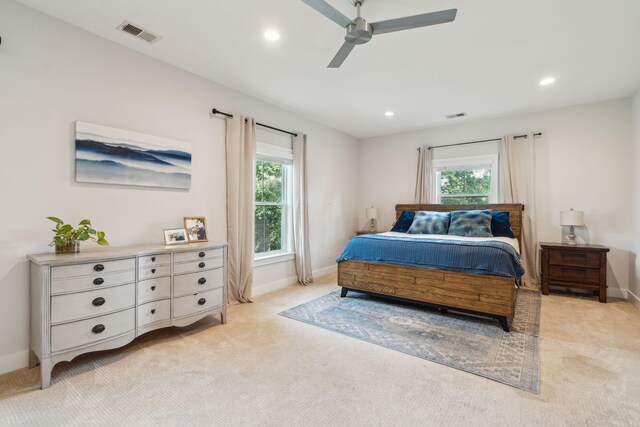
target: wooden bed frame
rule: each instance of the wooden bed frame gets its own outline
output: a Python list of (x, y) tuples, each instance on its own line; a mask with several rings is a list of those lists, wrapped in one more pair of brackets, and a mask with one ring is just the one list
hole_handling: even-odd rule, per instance
[[(489, 275), (482, 275), (429, 268), (359, 261), (344, 261), (338, 264), (338, 283), (342, 288), (341, 296), (345, 297), (349, 290), (363, 292), (399, 300), (423, 304), (439, 308), (445, 314), (448, 309), (491, 317), (497, 319), (503, 329), (509, 331), (507, 317), (514, 317), (517, 292), (513, 278)], [(400, 216), (403, 210), (410, 211), (435, 211), (444, 212), (458, 210), (485, 209), (509, 212), (512, 229), (521, 247), (522, 216), (524, 204), (487, 204), (465, 205), (415, 204), (398, 204), (396, 208), (396, 219)]]

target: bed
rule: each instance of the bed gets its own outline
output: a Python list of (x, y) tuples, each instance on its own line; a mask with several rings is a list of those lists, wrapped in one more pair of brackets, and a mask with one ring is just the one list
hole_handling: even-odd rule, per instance
[[(493, 273), (489, 269), (469, 268), (468, 271), (456, 271), (413, 265), (403, 265), (396, 263), (387, 263), (381, 260), (366, 261), (340, 258), (338, 264), (338, 285), (342, 287), (341, 297), (346, 297), (349, 291), (363, 292), (383, 297), (433, 306), (445, 313), (450, 310), (495, 318), (507, 333), (509, 329), (507, 318), (514, 316), (517, 291), (517, 274), (511, 274), (508, 268), (503, 269), (498, 273)], [(396, 218), (399, 218), (403, 211), (426, 211), (447, 212), (457, 210), (491, 209), (495, 212), (508, 212), (515, 239), (513, 246), (518, 248), (521, 244), (522, 217), (524, 206), (520, 204), (487, 204), (465, 205), (413, 204), (398, 204), (396, 208)], [(375, 235), (365, 235), (351, 239), (367, 239), (371, 242), (378, 243)]]

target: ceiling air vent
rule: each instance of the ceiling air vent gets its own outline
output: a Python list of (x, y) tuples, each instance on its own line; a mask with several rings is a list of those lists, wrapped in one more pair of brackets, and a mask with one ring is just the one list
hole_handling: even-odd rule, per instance
[(132, 24), (125, 20), (121, 25), (116, 28), (131, 35), (132, 35), (145, 41), (152, 44), (156, 42), (160, 37), (138, 26)]
[(464, 117), (467, 115), (467, 114), (463, 112), (461, 113), (451, 114), (444, 116), (448, 119), (452, 119)]

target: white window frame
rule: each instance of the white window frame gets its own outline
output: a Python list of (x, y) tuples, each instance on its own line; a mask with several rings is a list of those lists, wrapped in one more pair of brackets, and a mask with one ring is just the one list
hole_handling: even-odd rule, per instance
[[(487, 154), (487, 155), (437, 159), (432, 160), (432, 192), (435, 196), (436, 203), (441, 204), (441, 191), (439, 175), (441, 171), (446, 170), (477, 169), (475, 168), (490, 166), (491, 170), (490, 189), (488, 196), (488, 203), (497, 203), (498, 197), (498, 183), (499, 179), (498, 162), (498, 154)], [(475, 195), (459, 195), (462, 197)]]
[[(292, 180), (293, 176), (292, 165), (292, 157), (285, 153), (278, 152), (273, 155), (260, 154), (256, 154), (256, 161), (281, 163), (283, 166), (283, 199), (281, 203), (275, 202), (254, 202), (253, 208), (254, 228), (255, 230), (255, 208), (258, 206), (282, 206), (282, 236), (281, 240), (282, 244), (282, 249), (257, 253), (254, 252), (254, 266), (259, 266), (278, 262), (293, 259), (295, 255), (293, 251), (292, 202), (293, 198), (292, 189)], [(254, 164), (254, 195), (256, 186), (255, 177), (256, 164)], [(254, 245), (255, 243), (255, 231), (254, 233)]]

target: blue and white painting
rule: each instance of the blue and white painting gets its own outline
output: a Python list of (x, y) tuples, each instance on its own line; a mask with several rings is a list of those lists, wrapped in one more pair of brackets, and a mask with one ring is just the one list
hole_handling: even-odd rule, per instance
[(189, 143), (83, 122), (76, 122), (76, 181), (80, 182), (125, 185), (158, 187), (180, 189), (191, 189), (191, 147)]

